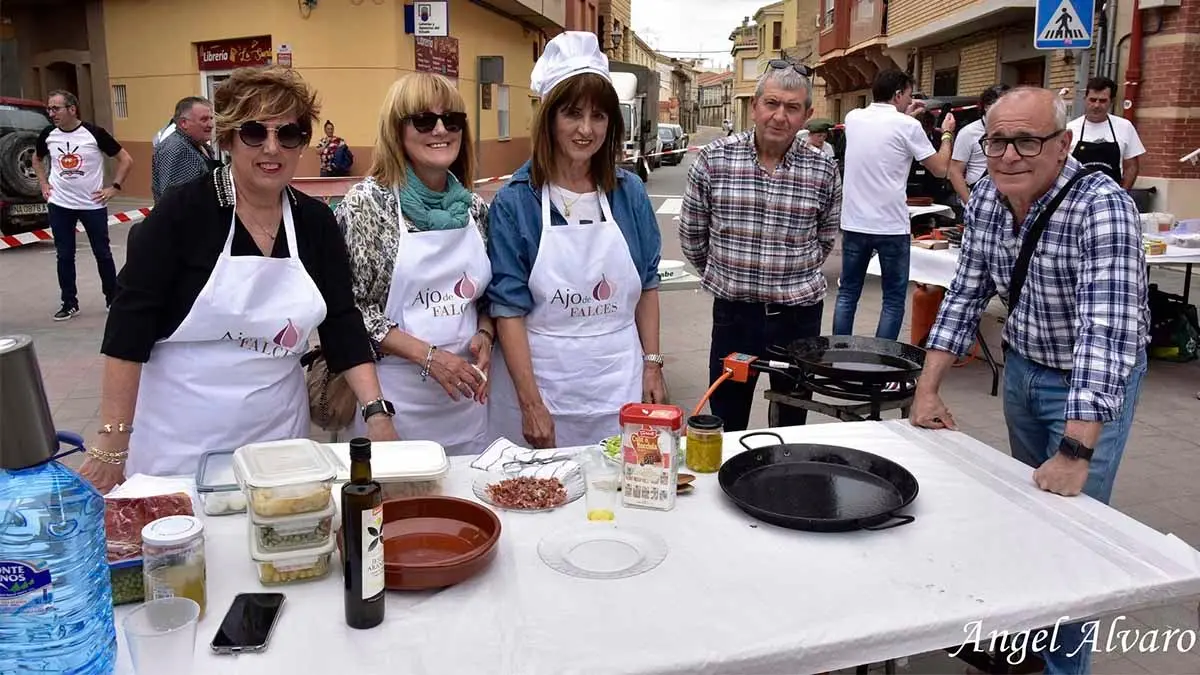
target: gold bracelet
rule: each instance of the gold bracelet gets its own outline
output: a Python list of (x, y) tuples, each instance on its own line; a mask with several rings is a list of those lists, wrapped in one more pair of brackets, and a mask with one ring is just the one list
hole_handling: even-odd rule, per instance
[[(117, 424), (116, 431), (123, 433), (132, 433), (133, 429), (132, 425), (128, 425), (122, 422)], [(100, 427), (98, 433), (103, 434), (111, 434), (114, 430), (112, 424), (105, 424)]]
[(95, 447), (92, 447), (87, 450), (87, 454), (91, 457), (103, 463), (114, 465), (119, 465), (124, 463), (128, 455), (128, 450), (121, 451), (116, 453), (112, 453), (101, 450)]

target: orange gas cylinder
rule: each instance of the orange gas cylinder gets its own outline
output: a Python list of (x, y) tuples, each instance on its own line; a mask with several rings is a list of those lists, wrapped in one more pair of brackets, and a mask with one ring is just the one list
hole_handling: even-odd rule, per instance
[(944, 288), (937, 286), (917, 284), (912, 297), (911, 328), (911, 345), (923, 345), (930, 332), (935, 321), (945, 292)]

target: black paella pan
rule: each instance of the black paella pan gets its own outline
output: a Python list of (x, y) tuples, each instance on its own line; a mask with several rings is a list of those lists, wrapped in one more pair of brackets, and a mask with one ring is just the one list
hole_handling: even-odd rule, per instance
[[(740, 441), (747, 450), (728, 459), (720, 468), (718, 478), (723, 491), (737, 506), (756, 519), (790, 529), (826, 532), (848, 531), (862, 529), (885, 529), (913, 522), (914, 516), (899, 513), (913, 502), (918, 492), (918, 482), (909, 471), (891, 460), (863, 451), (831, 445), (785, 443), (775, 432), (754, 432), (741, 437)], [(746, 444), (746, 440), (757, 436), (773, 437), (778, 444), (755, 447)]]

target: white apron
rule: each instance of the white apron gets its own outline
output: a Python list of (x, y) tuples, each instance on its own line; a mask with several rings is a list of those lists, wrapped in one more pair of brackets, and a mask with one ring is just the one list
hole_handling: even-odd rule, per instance
[(183, 322), (170, 336), (157, 343), (142, 370), (125, 475), (140, 473), (156, 475), (193, 474), (201, 454), (210, 450), (232, 450), (248, 443), (307, 437), (310, 429), (307, 393), (299, 358), (307, 350), (309, 335), (327, 316), (324, 299), (298, 257), (294, 219), (285, 190), (282, 211), (290, 257), (231, 256), (236, 219), (236, 209), (223, 250), (211, 274)]
[[(463, 229), (409, 233), (401, 215), (399, 244), (384, 314), (403, 331), (472, 362), (469, 344), (478, 329), (477, 301), (483, 294), (492, 277), (491, 266), (482, 237), (473, 217)], [(423, 383), (420, 376), (424, 366), (393, 355), (387, 355), (378, 363), (378, 374), (384, 398), (392, 402), (397, 412), (393, 420), (398, 436), (404, 440), (427, 440), (440, 443), (450, 455), (479, 453), (485, 448), (484, 437), (487, 431), (487, 406), (465, 397), (455, 403), (432, 375)], [(365, 435), (365, 422), (357, 415), (353, 429), (356, 435)]]
[[(618, 413), (623, 404), (642, 401), (643, 352), (635, 322), (635, 311), (642, 292), (642, 284), (627, 243), (612, 214), (606, 195), (598, 189), (604, 223), (551, 226), (549, 190), (542, 186), (542, 234), (536, 259), (530, 274), (529, 285), (535, 308), (525, 317), (534, 374), (541, 396), (553, 419), (558, 448), (595, 443), (619, 432)], [(520, 408), (511, 376), (503, 361), (502, 350), (498, 350), (492, 366), (491, 438), (503, 436), (518, 444), (524, 444)]]

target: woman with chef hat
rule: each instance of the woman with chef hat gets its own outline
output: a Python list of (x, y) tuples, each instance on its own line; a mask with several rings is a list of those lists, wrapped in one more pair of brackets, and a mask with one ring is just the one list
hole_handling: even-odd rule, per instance
[(661, 253), (661, 237), (652, 205), (640, 178), (615, 166), (626, 136), (619, 101), (610, 79), (608, 63), (591, 32), (565, 32), (551, 40), (532, 71), (531, 85), (541, 99), (533, 130), (533, 155), (497, 194), (490, 207), (488, 250), (493, 272), (486, 296), (496, 324), (499, 347), (492, 370), (490, 434), (539, 448), (589, 445), (618, 432), (619, 407), (630, 402), (664, 402), (665, 390), (659, 342), (658, 265)]

